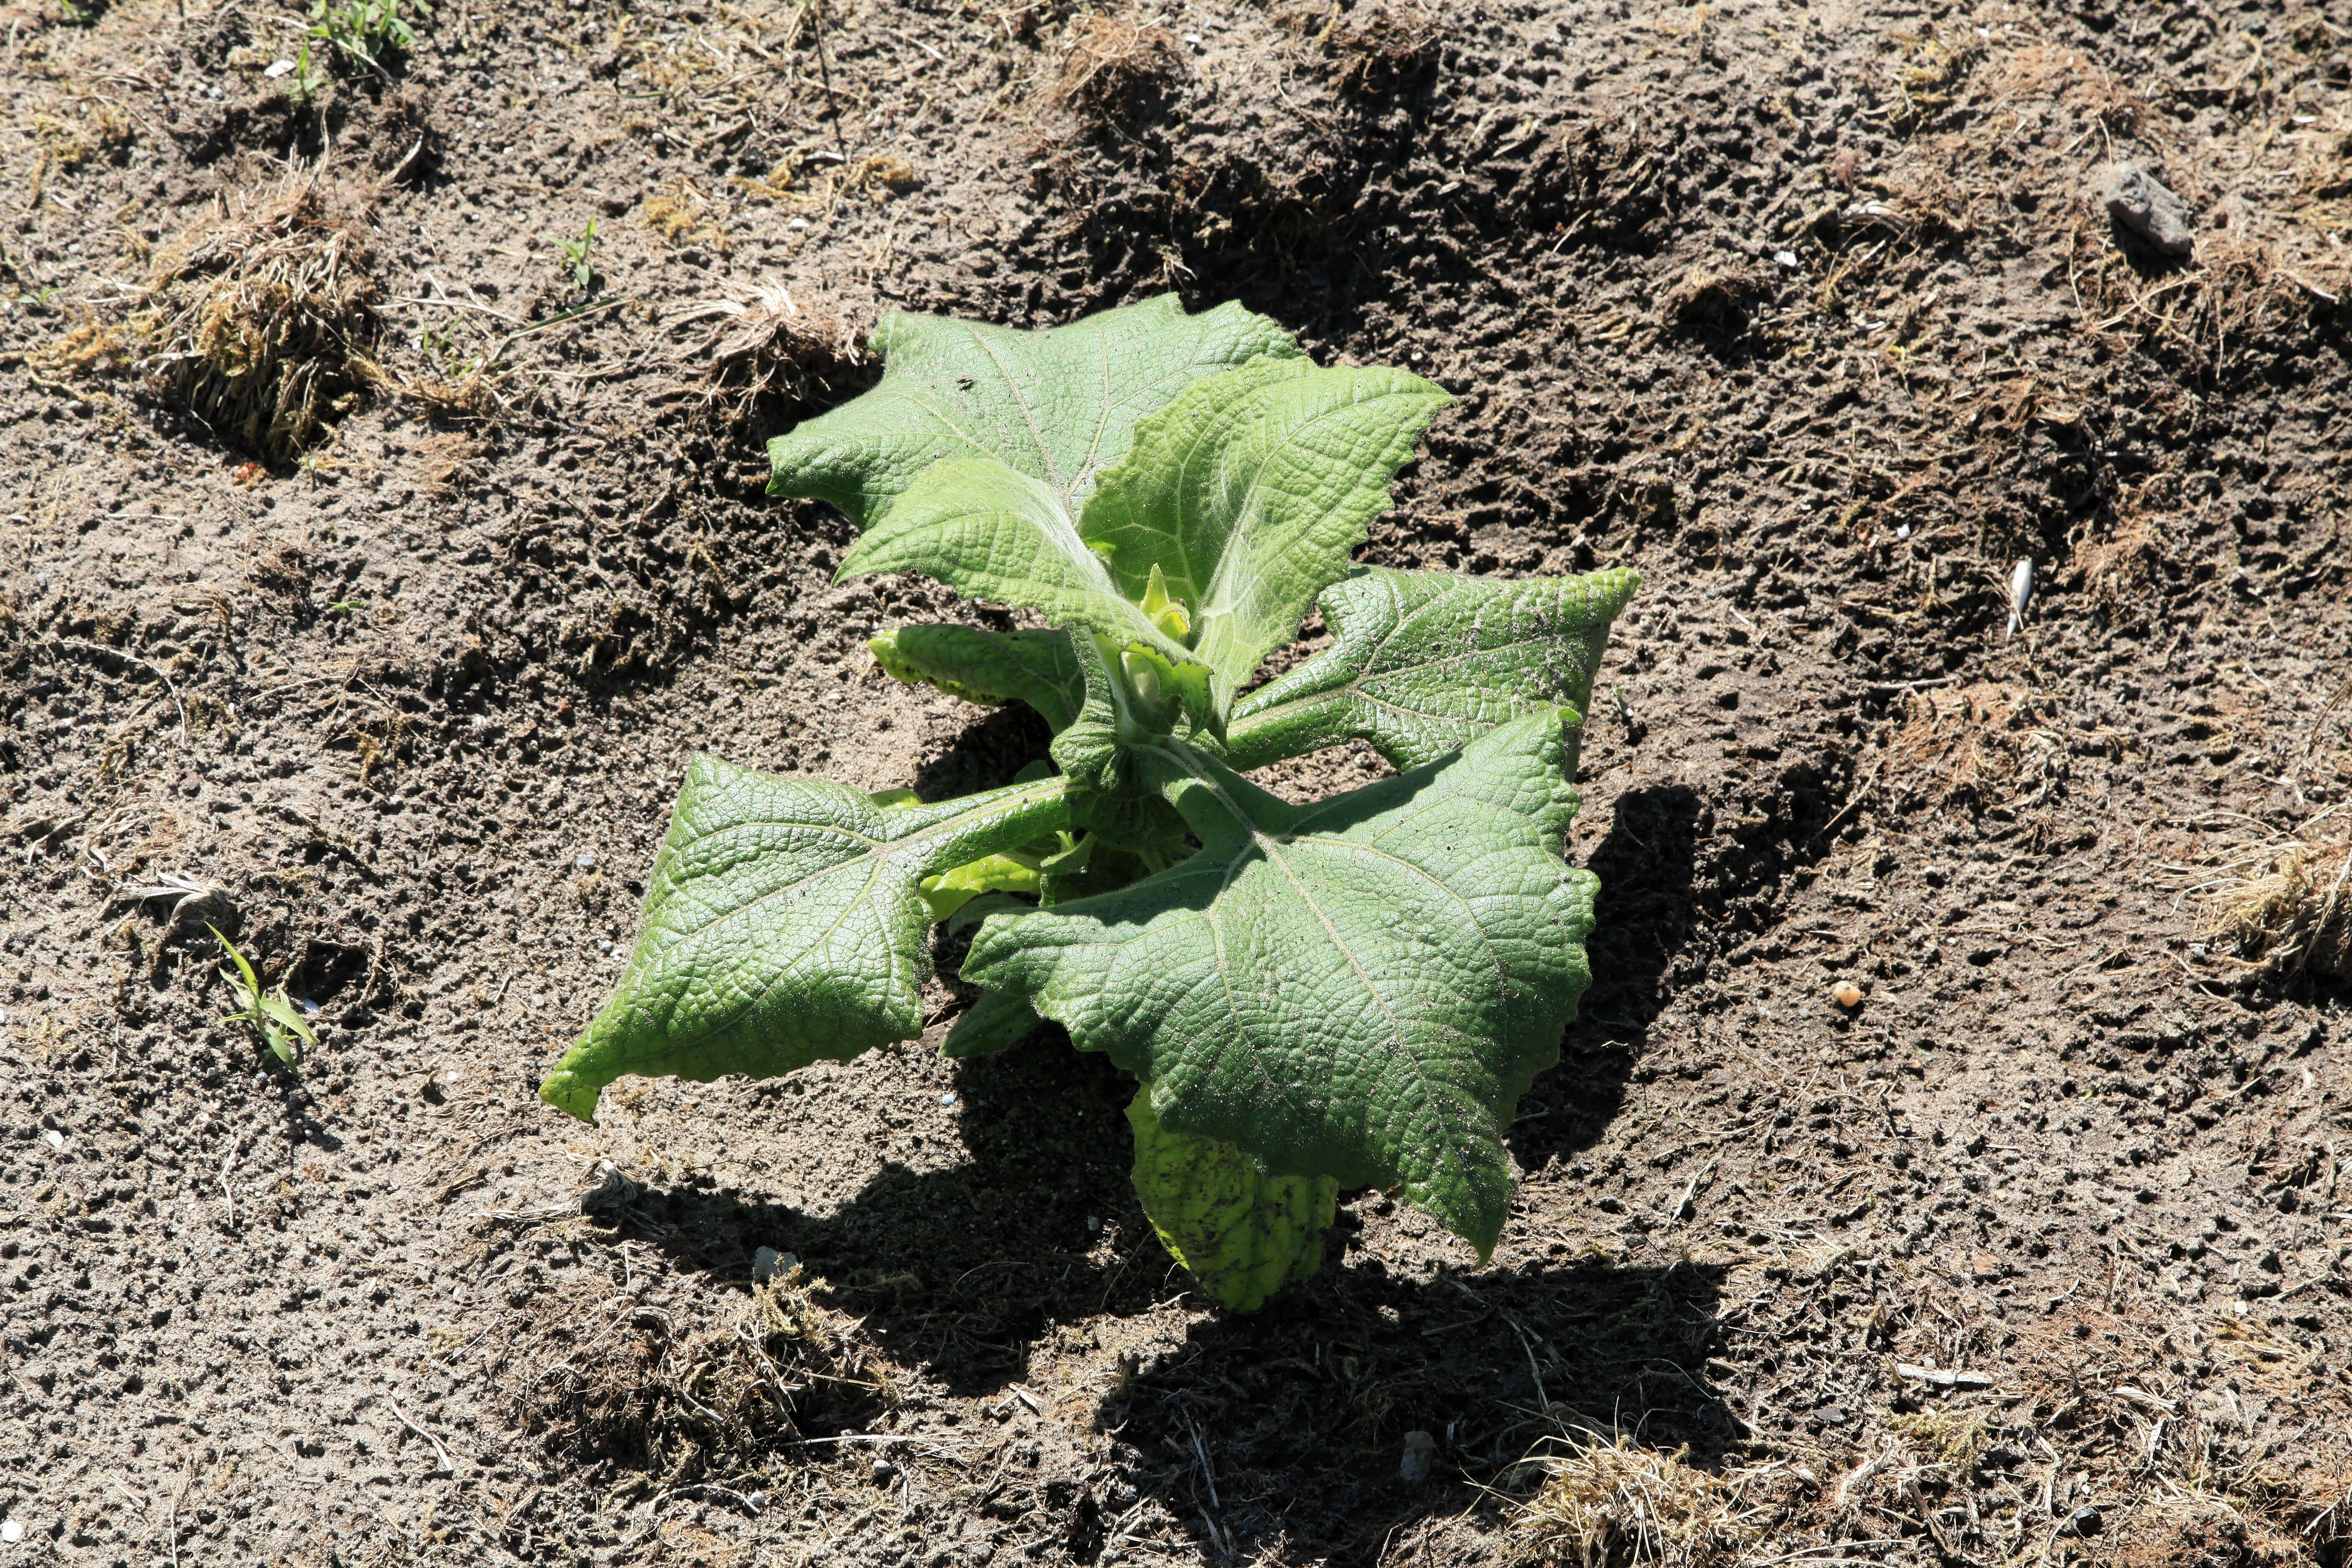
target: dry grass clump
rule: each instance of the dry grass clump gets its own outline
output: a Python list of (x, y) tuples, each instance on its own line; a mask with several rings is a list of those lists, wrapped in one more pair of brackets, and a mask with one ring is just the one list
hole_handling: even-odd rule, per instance
[(2105, 537), (2081, 540), (2076, 545), (2072, 561), (2088, 601), (2111, 621), (2145, 619), (2147, 605), (2157, 596), (2167, 559), (2147, 511), (2127, 510), (2120, 521)]
[(1167, 28), (1125, 16), (1097, 13), (1087, 18), (1070, 46), (1051, 96), (1053, 104), (1097, 114), (1113, 113), (1134, 105), (1139, 98), (1166, 87), (1183, 72), (1182, 58), (1177, 38)]
[(708, 246), (724, 256), (730, 241), (722, 218), (714, 216), (711, 204), (691, 180), (681, 179), (667, 192), (650, 196), (645, 201), (640, 216), (645, 226), (674, 246)]
[(1902, 50), (1905, 61), (1893, 71), (1895, 95), (1884, 109), (1890, 122), (1899, 130), (1910, 130), (1932, 119), (1952, 104), (1985, 52), (1982, 41), (1964, 26), (1950, 40), (1937, 35), (1932, 27), (1924, 35), (1896, 34), (1893, 38)]
[(765, 397), (797, 404), (835, 400), (862, 386), (872, 363), (855, 329), (836, 313), (814, 302), (802, 303), (781, 285), (770, 284), (703, 305), (680, 320), (719, 320), (698, 348), (709, 364), (698, 390), (705, 405), (731, 421), (748, 416), (756, 402)]
[(131, 322), (143, 344), (139, 365), (154, 394), (189, 410), (219, 432), (271, 460), (289, 461), (320, 439), (329, 417), (348, 411), (382, 374), (364, 349), (375, 327), (367, 226), (374, 197), (328, 184), (323, 168), (284, 179), (240, 205), (220, 196), (212, 212), (164, 250), (147, 289), (148, 306)]
[(1275, 7), (1270, 18), (1276, 26), (1319, 47), (1336, 64), (1331, 81), (1342, 92), (1374, 94), (1388, 93), (1436, 63), (1443, 31), (1432, 11), (1410, 0), (1375, 0), (1345, 7), (1327, 0), (1295, 0)]
[(507, 1391), (512, 1416), (554, 1451), (580, 1460), (608, 1458), (644, 1470), (661, 1486), (684, 1484), (704, 1475), (734, 1471), (756, 1462), (761, 1449), (797, 1436), (803, 1418), (897, 1399), (887, 1370), (851, 1336), (852, 1325), (815, 1305), (808, 1293), (813, 1284), (797, 1266), (772, 1283), (756, 1286), (746, 1308), (725, 1329), (681, 1333), (660, 1310), (618, 1302), (624, 1316), (607, 1316), (604, 1305), (589, 1306), (542, 1327), (511, 1359)]
[(2296, 840), (2284, 847), (2267, 846), (2223, 864), (2224, 879), (2205, 890), (2206, 937), (2271, 973), (2299, 973), (2308, 969), (2341, 979), (2352, 979), (2352, 846), (2326, 850)]
[(1623, 1435), (1570, 1428), (1563, 1452), (1539, 1460), (1549, 1479), (1516, 1521), (1517, 1560), (1550, 1568), (1628, 1568), (1639, 1564), (1713, 1564), (1734, 1561), (1762, 1539), (1780, 1510), (1758, 1495), (1789, 1476), (1779, 1464), (1718, 1475), (1685, 1464), (1686, 1449), (1668, 1454), (1641, 1447)]
[(1925, 689), (1905, 694), (1903, 721), (1889, 743), (1885, 767), (1890, 783), (1910, 782), (1906, 805), (1933, 805), (1949, 801), (1980, 807), (2001, 803), (1998, 797), (2039, 783), (2044, 789), (2063, 776), (2066, 744), (2047, 725), (2056, 717), (2054, 701), (2011, 685), (1980, 682), (1946, 691)]

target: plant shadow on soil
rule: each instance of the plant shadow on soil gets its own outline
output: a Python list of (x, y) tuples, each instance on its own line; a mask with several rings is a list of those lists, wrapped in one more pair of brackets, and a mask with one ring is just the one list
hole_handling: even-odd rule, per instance
[[(1738, 1423), (1704, 1375), (1717, 1344), (1720, 1267), (1620, 1267), (1605, 1249), (1614, 1233), (1514, 1237), (1522, 1260), (1460, 1278), (1465, 1250), (1377, 1193), (1345, 1201), (1317, 1278), (1255, 1314), (1201, 1318), (1181, 1331), (1155, 1310), (1184, 1289), (1181, 1275), (1151, 1238), (1128, 1175), (1132, 1152), (1122, 1111), (1134, 1083), (1099, 1055), (1075, 1053), (1050, 1024), (1004, 1056), (957, 1061), (951, 1069), (968, 1163), (924, 1171), (892, 1163), (841, 1209), (823, 1217), (723, 1193), (646, 1194), (667, 1209), (668, 1247), (680, 1268), (745, 1275), (752, 1246), (794, 1251), (885, 1352), (966, 1397), (989, 1397), (1023, 1380), (1054, 1398), (1059, 1418), (1116, 1431), (1141, 1455), (1129, 1479), (1196, 1530), (1208, 1504), (1197, 1431), (1223, 1496), (1219, 1528), (1236, 1542), (1278, 1532), (1349, 1562), (1370, 1553), (1386, 1532), (1412, 1520), (1498, 1505), (1480, 1486), (1570, 1423), (1591, 1424), (1714, 1465), (1738, 1438)], [(1591, 954), (1596, 979), (1556, 1068), (1538, 1079), (1509, 1141), (1535, 1180), (1565, 1180), (1614, 1118), (1664, 993), (1662, 979), (1695, 928), (1691, 880), (1701, 803), (1689, 788), (1674, 784), (1620, 795), (1610, 831), (1585, 858), (1605, 886)], [(1432, 1479), (1415, 1488), (1399, 1479), (1401, 1443), (1414, 1429), (1440, 1443)], [(1312, 1521), (1284, 1517), (1308, 1472), (1325, 1499)], [(1067, 1525), (1079, 1557), (1100, 1526), (1081, 1499)]]

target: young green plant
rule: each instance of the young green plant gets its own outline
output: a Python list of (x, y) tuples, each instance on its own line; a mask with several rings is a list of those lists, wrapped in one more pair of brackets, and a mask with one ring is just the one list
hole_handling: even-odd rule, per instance
[(235, 972), (226, 969), (219, 973), (241, 1005), (239, 1010), (222, 1018), (224, 1023), (245, 1023), (253, 1028), (274, 1058), (288, 1068), (299, 1065), (301, 1045), (316, 1045), (316, 1035), (289, 995), (284, 983), (266, 993), (252, 965), (216, 927), (207, 926), (236, 966)]
[(314, 0), (306, 36), (351, 61), (382, 76), (390, 55), (414, 47), (417, 34), (410, 17), (429, 22), (433, 14), (431, 5), (420, 0), (346, 0), (331, 5), (328, 0)]
[(593, 278), (593, 268), (591, 258), (596, 234), (596, 219), (591, 216), (581, 237), (576, 240), (558, 239), (557, 244), (577, 288), (584, 292), (590, 288)]
[[(1339, 1188), (1393, 1187), (1487, 1256), (1502, 1232), (1513, 1181), (1502, 1134), (1532, 1077), (1552, 1064), (1583, 988), (1596, 879), (1563, 861), (1580, 717), (1611, 622), (1638, 585), (1630, 572), (1511, 581), (1349, 564), (1445, 392), (1400, 369), (1318, 367), (1273, 323), (1231, 304), (1193, 316), (1165, 297), (1038, 333), (898, 314), (872, 340), (887, 368), (876, 388), (772, 443), (772, 492), (829, 500), (862, 529), (838, 574), (921, 572), (973, 598), (1036, 610), (1050, 630), (909, 626), (871, 644), (886, 671), (975, 702), (1026, 701), (1055, 732), (1049, 754), (1001, 789), (936, 803), (695, 759), (648, 879), (642, 929), (616, 992), (540, 1091), (583, 1120), (623, 1073), (772, 1076), (919, 1035), (926, 933), (935, 920), (976, 926), (961, 974), (982, 993), (944, 1041), (950, 1057), (1001, 1052), (1048, 1017), (1135, 1076), (1136, 1186), (1160, 1238), (1217, 1301), (1245, 1310), (1314, 1270)], [(1243, 775), (1263, 765), (1360, 740), (1401, 772), (1308, 806), (1281, 801)], [(1269, 684), (1245, 689), (1318, 604), (1332, 642)]]

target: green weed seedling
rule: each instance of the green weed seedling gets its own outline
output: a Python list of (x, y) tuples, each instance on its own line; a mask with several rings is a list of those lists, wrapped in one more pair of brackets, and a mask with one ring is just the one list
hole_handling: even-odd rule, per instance
[[(616, 992), (541, 1087), (542, 1098), (583, 1120), (621, 1074), (772, 1076), (919, 1035), (927, 933), (936, 920), (975, 928), (961, 975), (982, 992), (944, 1041), (950, 1057), (1004, 1051), (1047, 1017), (1137, 1078), (1134, 1183), (1161, 1240), (1216, 1301), (1246, 1310), (1317, 1268), (1339, 1188), (1391, 1187), (1488, 1256), (1505, 1226), (1514, 1173), (1502, 1136), (1534, 1075), (1552, 1065), (1583, 989), (1596, 879), (1563, 861), (1580, 721), (1611, 623), (1639, 585), (1629, 571), (1518, 581), (1350, 564), (1445, 392), (1402, 369), (1318, 367), (1275, 323), (1231, 304), (1195, 315), (1164, 297), (1040, 333), (895, 314), (873, 336), (887, 370), (877, 387), (772, 443), (772, 492), (831, 501), (862, 530), (838, 574), (924, 573), (973, 599), (1034, 609), (1052, 630), (908, 626), (871, 641), (887, 672), (978, 703), (1028, 702), (1055, 732), (1049, 754), (1001, 789), (938, 802), (695, 759), (649, 878), (639, 936)], [(1249, 770), (1360, 741), (1398, 774), (1310, 805), (1290, 805), (1249, 781)], [(1318, 604), (1332, 643), (1266, 685), (1250, 683)]]
[(592, 216), (580, 238), (576, 240), (558, 239), (557, 244), (579, 289), (584, 292), (590, 289), (593, 277), (593, 270), (591, 256), (596, 234), (597, 221)]
[(251, 963), (215, 926), (207, 926), (236, 966), (235, 972), (224, 969), (220, 973), (242, 1005), (239, 1011), (224, 1016), (224, 1023), (245, 1023), (253, 1027), (273, 1057), (289, 1069), (299, 1065), (300, 1048), (295, 1042), (315, 1047), (317, 1037), (289, 997), (283, 983), (266, 994)]
[[(413, 47), (417, 37), (411, 16), (420, 22), (429, 22), (434, 12), (424, 0), (343, 0), (331, 5), (328, 0), (313, 0), (308, 36), (366, 68), (383, 74), (388, 55)], [(298, 80), (307, 62), (298, 61)]]
[(310, 43), (307, 39), (299, 46), (286, 89), (289, 100), (298, 106), (309, 106), (314, 101), (326, 84), (325, 74), (315, 68), (312, 61)]

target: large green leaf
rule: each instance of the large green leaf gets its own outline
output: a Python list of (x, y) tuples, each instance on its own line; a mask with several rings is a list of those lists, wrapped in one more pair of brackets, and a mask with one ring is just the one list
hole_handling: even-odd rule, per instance
[(1441, 388), (1417, 376), (1393, 369), (1319, 369), (1304, 360), (1266, 360), (1192, 384), (1162, 412), (1140, 422), (1127, 458), (1105, 470), (1078, 522), (1086, 542), (1105, 552), (1124, 597), (1142, 602), (1156, 581), (1182, 606), (1191, 626), (1187, 647), (1219, 677), (1218, 701), (1225, 704), (1271, 650), (1292, 640), (1315, 595), (1343, 575), (1370, 521), (1390, 506), (1390, 482), (1437, 409), (1452, 400)]
[(1229, 1310), (1254, 1310), (1278, 1290), (1310, 1278), (1321, 1262), (1324, 1235), (1336, 1216), (1336, 1184), (1328, 1177), (1269, 1178), (1233, 1143), (1167, 1131), (1153, 1113), (1149, 1086), (1143, 1087), (1127, 1110), (1137, 1145), (1132, 1176), (1147, 1216), (1165, 1247), (1212, 1298)]
[(1084, 679), (1067, 634), (1059, 630), (1019, 630), (1003, 633), (954, 625), (917, 625), (871, 638), (868, 647), (884, 670), (900, 681), (927, 683), (966, 700), (989, 706), (1018, 699), (1038, 711), (1056, 732), (1068, 727), (1085, 701)]
[(1129, 748), (1140, 765), (1156, 772), (1203, 847), (1187, 860), (1121, 891), (983, 921), (962, 973), (976, 984), (1018, 995), (1150, 1084), (1154, 1111), (1170, 1131), (1235, 1143), (1271, 1176), (1330, 1176), (1346, 1187), (1391, 1184), (1486, 1254), (1500, 1235), (1512, 1176), (1500, 1132), (1533, 1075), (1551, 1064), (1589, 975), (1580, 944), (1591, 927), (1595, 879), (1559, 858), (1577, 795), (1562, 770), (1568, 714), (1547, 709), (1490, 731), (1451, 758), (1310, 807), (1290, 807), (1178, 742)]
[(937, 462), (918, 474), (845, 556), (836, 574), (843, 578), (882, 571), (928, 574), (970, 597), (1033, 607), (1061, 626), (1087, 628), (1122, 644), (1149, 647), (1171, 664), (1189, 661), (1189, 650), (1118, 588), (1103, 557), (1084, 541), (1062, 498), (1052, 487), (993, 459), (952, 459)]
[(1164, 406), (1195, 378), (1240, 366), (1261, 355), (1292, 357), (1299, 352), (1289, 335), (1273, 322), (1232, 303), (1192, 316), (1170, 294), (1044, 331), (1025, 331), (950, 319), (895, 313), (884, 319), (870, 340), (887, 372), (874, 389), (770, 442), (772, 493), (815, 497), (833, 502), (863, 526), (873, 522), (920, 471), (943, 459), (992, 458), (1045, 486), (1074, 514), (1083, 503), (1097, 470), (1125, 456), (1138, 421)]
[(623, 1074), (674, 1075), (704, 1081), (732, 1072), (772, 1077), (819, 1059), (848, 1059), (871, 1047), (919, 1035), (929, 914), (918, 889), (925, 876), (1013, 847), (1067, 825), (1060, 778), (1014, 785), (951, 802), (889, 807), (844, 784), (774, 776), (698, 755), (690, 764), (671, 826), (651, 871), (639, 936), (614, 994), (541, 1087), (543, 1100), (587, 1121), (603, 1087)]
[(1360, 567), (1352, 576), (1321, 595), (1321, 607), (1334, 637), (1333, 646), (1235, 704), (1227, 738), (1227, 763), (1242, 771), (1353, 739), (1366, 740), (1394, 766), (1409, 767), (1436, 759), (1497, 724), (1549, 705), (1585, 714), (1611, 624), (1640, 584), (1635, 574), (1619, 568), (1575, 577), (1511, 580)]

